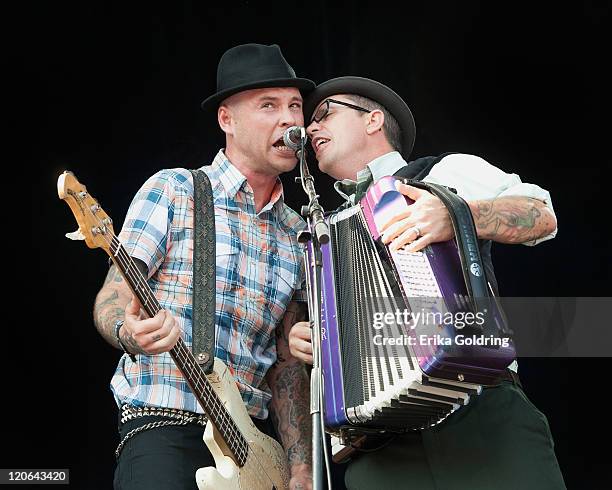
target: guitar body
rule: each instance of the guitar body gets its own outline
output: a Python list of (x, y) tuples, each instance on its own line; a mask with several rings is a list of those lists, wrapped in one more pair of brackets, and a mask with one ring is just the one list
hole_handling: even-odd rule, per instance
[(235, 382), (226, 365), (220, 360), (215, 358), (213, 372), (207, 376), (210, 383), (249, 445), (248, 455), (245, 463), (241, 468), (237, 464), (223, 439), (212, 423), (208, 421), (204, 435), (204, 441), (211, 452), (217, 468), (210, 467), (200, 468), (196, 473), (196, 480), (199, 490), (219, 489), (236, 490), (256, 490), (287, 489), (289, 485), (289, 475), (286, 456), (282, 447), (277, 441), (259, 431), (249, 416)]

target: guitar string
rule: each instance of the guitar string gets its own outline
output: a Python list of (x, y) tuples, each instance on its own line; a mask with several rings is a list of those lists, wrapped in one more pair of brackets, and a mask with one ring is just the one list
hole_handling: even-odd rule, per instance
[[(110, 232), (108, 227), (82, 199), (75, 192), (73, 196), (76, 200), (81, 202), (98, 224), (99, 233), (109, 246), (110, 251), (115, 244), (117, 250), (111, 255), (119, 260), (127, 262), (127, 268), (124, 263), (125, 273), (129, 275), (129, 268), (134, 263), (132, 258), (127, 253), (119, 240), (114, 233)], [(249, 444), (229, 414), (230, 419), (231, 429), (246, 445), (242, 448), (245, 453), (243, 466), (249, 460), (248, 456), (251, 455), (254, 461), (268, 480), (270, 484), (274, 487), (274, 482), (259, 459), (256, 454), (249, 450)], [(160, 306), (156, 298), (138, 270), (136, 268), (137, 275), (132, 280), (136, 283), (136, 287), (140, 286), (144, 292), (150, 297), (146, 299), (145, 304), (151, 299), (154, 306)], [(220, 404), (218, 412), (222, 415), (228, 411)], [(179, 336), (177, 345), (181, 344), (185, 350), (186, 348)], [(218, 401), (218, 396), (212, 396), (213, 404)], [(122, 252), (125, 257), (119, 257)], [(112, 236), (109, 242), (108, 235)], [(210, 382), (206, 379), (205, 384)], [(258, 478), (261, 484), (262, 480)], [(234, 455), (239, 459), (238, 455)], [(213, 389), (213, 393), (216, 394)]]

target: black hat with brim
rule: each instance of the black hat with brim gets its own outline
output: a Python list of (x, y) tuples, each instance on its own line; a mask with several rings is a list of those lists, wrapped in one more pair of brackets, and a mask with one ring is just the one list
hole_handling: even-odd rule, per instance
[(294, 70), (284, 58), (278, 45), (244, 44), (229, 49), (222, 56), (219, 62), (217, 72), (217, 92), (204, 100), (201, 105), (203, 110), (216, 109), (223, 100), (239, 92), (252, 89), (274, 87), (296, 87), (305, 95), (314, 89), (315, 85), (313, 81), (296, 77)]
[(315, 110), (322, 101), (333, 95), (359, 95), (370, 99), (382, 105), (391, 113), (398, 123), (401, 131), (401, 155), (407, 161), (412, 151), (416, 135), (416, 128), (414, 118), (411, 111), (405, 101), (394, 91), (382, 83), (367, 78), (351, 76), (346, 76), (329, 80), (318, 85), (306, 98), (304, 104), (304, 119), (307, 126)]

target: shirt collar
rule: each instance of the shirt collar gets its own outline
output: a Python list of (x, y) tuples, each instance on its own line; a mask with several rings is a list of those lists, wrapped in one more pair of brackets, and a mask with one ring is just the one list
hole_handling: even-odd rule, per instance
[(213, 161), (211, 167), (212, 174), (216, 177), (223, 188), (227, 196), (231, 199), (235, 198), (235, 197), (238, 192), (246, 182), (246, 178), (229, 160), (225, 155), (223, 149), (220, 149)]
[(341, 197), (347, 201), (351, 201), (351, 197), (355, 192), (356, 182), (349, 179), (345, 179), (341, 181), (336, 181), (334, 184), (334, 188)]
[(372, 175), (373, 181), (374, 182), (385, 176), (393, 175), (401, 168), (408, 164), (402, 157), (400, 153), (396, 151), (391, 151), (391, 152), (376, 158), (367, 165)]
[[(401, 168), (408, 164), (402, 157), (400, 153), (396, 151), (392, 151), (374, 159), (365, 167), (357, 173), (357, 182), (369, 177), (370, 173), (372, 177), (372, 183), (385, 176), (393, 175)], [(355, 191), (356, 181), (349, 179), (335, 182), (334, 187), (337, 193), (341, 195), (346, 200), (352, 203)]]
[[(226, 156), (223, 149), (220, 149), (212, 163), (212, 171), (224, 189), (228, 198), (234, 199), (240, 190), (250, 195), (254, 199), (252, 188), (248, 184), (246, 177), (234, 166)], [(269, 210), (278, 205), (284, 204), (284, 192), (281, 180), (277, 177), (275, 185), (272, 191), (270, 200), (262, 209), (259, 213)]]
[(270, 210), (274, 208), (278, 210), (284, 203), (284, 191), (282, 183), (279, 177), (277, 177), (276, 182), (271, 194), (270, 201), (261, 209), (260, 213)]

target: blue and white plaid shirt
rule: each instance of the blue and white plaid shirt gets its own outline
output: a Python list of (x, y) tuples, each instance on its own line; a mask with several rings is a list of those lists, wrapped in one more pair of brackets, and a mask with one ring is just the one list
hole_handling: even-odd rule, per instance
[[(303, 251), (295, 236), (305, 225), (300, 216), (284, 204), (282, 185), (278, 179), (269, 203), (256, 214), (253, 190), (244, 177), (219, 150), (211, 166), (202, 167), (211, 180), (214, 200), (216, 235), (216, 335), (215, 355), (227, 364), (236, 381), (250, 415), (262, 419), (267, 417), (271, 394), (264, 377), (277, 358), (275, 333), (291, 300), (305, 301)], [(171, 169), (158, 172), (145, 183), (133, 199), (119, 238), (129, 254), (147, 264), (150, 276), (149, 283), (160, 304), (178, 319), (186, 345), (191, 349), (192, 335), (193, 182), (191, 172), (185, 169)], [(136, 364), (126, 355), (122, 356), (110, 385), (118, 404), (128, 403), (137, 406), (169, 407), (201, 413), (202, 410), (169, 353), (157, 355), (138, 355)]]

